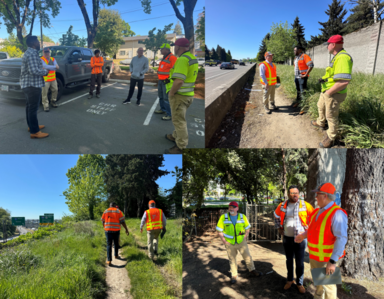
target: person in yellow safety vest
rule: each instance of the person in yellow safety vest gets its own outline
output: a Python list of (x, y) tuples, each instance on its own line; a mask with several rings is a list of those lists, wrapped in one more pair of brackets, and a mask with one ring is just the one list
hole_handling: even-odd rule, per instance
[[(311, 269), (320, 268), (325, 268), (326, 275), (331, 275), (335, 272), (336, 266), (340, 264), (345, 254), (345, 248), (348, 238), (347, 230), (348, 228), (348, 216), (345, 210), (340, 207), (334, 202), (336, 190), (333, 184), (328, 182), (321, 185), (316, 189), (311, 192), (316, 192), (316, 196), (318, 207), (309, 216), (309, 225), (308, 230), (303, 233), (296, 236), (295, 241), (299, 243), (308, 237), (309, 258)], [(315, 293), (314, 299), (337, 299), (337, 289), (336, 285), (317, 285)]]
[[(264, 62), (260, 63), (259, 67), (260, 77), (260, 82), (264, 90), (263, 99), (264, 108), (267, 114), (272, 114), (270, 109), (275, 110), (279, 110), (275, 105), (275, 89), (277, 81), (276, 66), (272, 61), (273, 59), (273, 54), (270, 52), (266, 52), (264, 56), (265, 58)], [(273, 108), (269, 108), (270, 105)]]
[(220, 216), (216, 229), (227, 251), (231, 272), (231, 282), (232, 284), (236, 283), (238, 274), (237, 269), (237, 262), (236, 258), (238, 251), (241, 254), (251, 275), (257, 277), (261, 276), (262, 273), (256, 271), (253, 261), (248, 248), (247, 241), (251, 226), (249, 223), (247, 218), (244, 214), (238, 213), (238, 203), (234, 201), (229, 203), (228, 212)]
[(309, 55), (303, 53), (304, 49), (301, 45), (294, 46), (294, 53), (295, 57), (294, 64), (294, 68), (295, 82), (297, 93), (296, 101), (293, 103), (292, 107), (295, 108), (297, 107), (307, 89), (307, 83), (309, 75), (312, 70), (314, 66), (313, 62)]
[(59, 66), (54, 58), (50, 56), (50, 49), (46, 47), (43, 50), (43, 56), (39, 59), (41, 59), (43, 68), (49, 71), (47, 76), (44, 76), (45, 85), (42, 89), (42, 101), (45, 112), (49, 112), (49, 108), (48, 91), (51, 90), (51, 106), (55, 108), (58, 107), (56, 103), (58, 91), (58, 87), (56, 77), (56, 69), (59, 69)]
[(165, 151), (166, 154), (182, 154), (182, 149), (186, 148), (188, 144), (188, 133), (186, 119), (186, 111), (193, 101), (195, 83), (198, 73), (198, 60), (189, 51), (189, 40), (185, 38), (180, 38), (171, 45), (175, 45), (175, 54), (179, 57), (170, 72), (170, 78), (166, 85), (167, 93), (169, 93), (169, 100), (171, 108), (172, 117), (172, 121), (175, 129), (173, 134), (166, 134), (165, 138), (172, 142), (176, 143), (176, 145), (168, 150)]
[(167, 114), (161, 118), (163, 120), (172, 120), (171, 113), (171, 109), (166, 89), (166, 85), (165, 81), (169, 78), (170, 71), (173, 67), (177, 60), (177, 57), (171, 53), (170, 48), (170, 44), (165, 43), (160, 47), (163, 57), (160, 63), (157, 74), (158, 74), (158, 94), (160, 106), (160, 109), (155, 111), (156, 114)]
[(299, 191), (298, 186), (293, 185), (288, 188), (288, 197), (289, 199), (279, 204), (274, 213), (275, 223), (275, 227), (278, 228), (279, 232), (283, 237), (283, 245), (286, 257), (287, 277), (287, 281), (284, 287), (284, 290), (288, 290), (294, 282), (294, 267), (293, 260), (295, 257), (296, 265), (296, 280), (298, 289), (300, 293), (306, 293), (305, 289), (303, 285), (304, 275), (304, 261), (306, 245), (306, 242), (298, 243), (294, 243), (294, 237), (308, 229), (307, 217), (314, 210), (311, 204), (303, 200), (299, 200)]
[(147, 237), (148, 255), (151, 260), (153, 260), (154, 256), (158, 254), (158, 238), (162, 229), (165, 234), (166, 230), (166, 219), (164, 213), (161, 209), (156, 208), (156, 204), (154, 200), (150, 200), (148, 204), (149, 209), (145, 211), (141, 221), (140, 230), (141, 234), (143, 231), (143, 227), (146, 223), (147, 233)]
[(339, 35), (334, 35), (329, 38), (328, 43), (328, 48), (329, 54), (333, 54), (334, 56), (330, 64), (326, 69), (326, 74), (319, 81), (322, 86), (320, 97), (318, 103), (317, 103), (319, 116), (316, 121), (311, 121), (311, 124), (316, 127), (325, 130), (325, 121), (328, 121), (327, 137), (320, 143), (320, 148), (330, 148), (334, 143), (338, 134), (339, 116), (339, 109), (341, 104), (345, 99), (347, 95), (347, 85), (351, 82), (353, 62), (352, 58), (343, 48), (343, 37)]
[[(122, 224), (126, 231), (126, 234), (129, 235), (128, 229), (125, 222), (125, 218), (122, 212), (116, 207), (116, 203), (112, 202), (107, 210), (105, 210), (101, 218), (105, 232), (106, 237), (107, 241), (107, 264), (112, 267), (112, 241), (115, 245), (118, 243), (120, 232), (120, 227)], [(118, 251), (120, 246), (115, 246), (115, 259), (119, 259)]]

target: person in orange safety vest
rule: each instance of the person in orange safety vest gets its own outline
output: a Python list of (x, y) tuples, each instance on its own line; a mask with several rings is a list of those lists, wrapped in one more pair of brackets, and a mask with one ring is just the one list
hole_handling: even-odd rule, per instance
[[(275, 89), (277, 81), (276, 66), (272, 61), (273, 59), (273, 54), (270, 52), (266, 52), (264, 56), (265, 58), (264, 62), (260, 63), (259, 67), (260, 77), (260, 82), (264, 90), (263, 99), (264, 108), (267, 114), (272, 114), (270, 109), (275, 110), (279, 110), (275, 105)], [(273, 108), (269, 108), (270, 105)]]
[(45, 112), (49, 112), (49, 106), (48, 91), (51, 90), (51, 106), (57, 109), (58, 105), (56, 103), (57, 100), (58, 88), (56, 77), (56, 69), (59, 69), (59, 66), (54, 58), (50, 56), (50, 49), (46, 47), (43, 50), (43, 55), (40, 59), (42, 60), (42, 64), (43, 68), (49, 70), (48, 75), (43, 77), (46, 85), (42, 89), (42, 102)]
[[(122, 224), (125, 229), (127, 235), (129, 235), (128, 229), (125, 222), (125, 218), (122, 212), (116, 207), (116, 203), (112, 202), (107, 210), (105, 210), (101, 218), (105, 232), (106, 237), (107, 241), (107, 263), (110, 267), (112, 264), (112, 242), (117, 245), (119, 241), (120, 231), (120, 227)], [(115, 246), (115, 259), (119, 259), (118, 251), (120, 246)]]
[(164, 234), (166, 231), (166, 219), (164, 213), (161, 209), (156, 208), (156, 204), (154, 200), (150, 200), (148, 204), (149, 205), (149, 209), (145, 211), (141, 221), (140, 230), (142, 234), (143, 231), (143, 227), (146, 223), (147, 232), (147, 236), (148, 254), (149, 258), (153, 260), (154, 255), (157, 255), (158, 249), (158, 238), (162, 229)]
[[(325, 268), (326, 275), (331, 275), (335, 272), (336, 266), (340, 264), (345, 254), (345, 248), (348, 238), (347, 232), (348, 226), (348, 216), (345, 210), (338, 206), (334, 201), (336, 197), (336, 188), (330, 183), (324, 183), (315, 190), (311, 191), (316, 193), (316, 197), (319, 208), (316, 208), (309, 216), (309, 226), (307, 231), (295, 237), (295, 242), (301, 243), (306, 237), (308, 241), (309, 257), (311, 269), (318, 268)], [(328, 299), (337, 299), (337, 289), (336, 285), (317, 285), (314, 298), (317, 299), (323, 298)]]
[(93, 92), (96, 84), (97, 82), (96, 93), (96, 97), (100, 99), (100, 93), (102, 81), (102, 72), (103, 72), (102, 68), (104, 64), (103, 56), (102, 58), (100, 55), (100, 49), (99, 51), (98, 49), (94, 51), (95, 56), (92, 57), (90, 63), (92, 70), (91, 79), (90, 90), (89, 94), (88, 99), (91, 99), (93, 96)]

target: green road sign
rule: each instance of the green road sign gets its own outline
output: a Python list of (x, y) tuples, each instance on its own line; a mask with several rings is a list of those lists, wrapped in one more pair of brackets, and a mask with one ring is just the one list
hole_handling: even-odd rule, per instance
[(40, 225), (44, 225), (53, 224), (54, 222), (54, 217), (52, 216), (47, 216), (43, 215), (45, 216), (39, 216), (40, 220)]
[(12, 225), (17, 226), (25, 226), (25, 217), (12, 217)]
[(53, 218), (54, 214), (52, 213), (45, 213), (44, 216), (52, 216)]

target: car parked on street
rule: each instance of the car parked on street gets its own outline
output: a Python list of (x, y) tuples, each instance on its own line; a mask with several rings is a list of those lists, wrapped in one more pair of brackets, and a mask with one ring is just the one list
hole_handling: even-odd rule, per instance
[(204, 66), (205, 64), (205, 58), (197, 58), (198, 62), (198, 66)]
[(132, 60), (133, 59), (126, 59), (119, 62), (119, 63), (123, 65), (130, 65), (130, 64)]
[[(60, 68), (56, 71), (56, 78), (58, 86), (58, 91), (57, 100), (59, 100), (62, 94), (64, 89), (68, 89), (90, 83), (92, 69), (90, 63), (91, 58), (95, 55), (92, 49), (73, 46), (52, 46), (54, 47), (49, 47), (51, 51), (51, 57), (55, 58)], [(5, 98), (17, 99), (24, 100), (25, 98), (20, 86), (20, 78), (22, 59), (20, 58), (13, 58), (9, 59), (0, 60), (0, 97)], [(104, 65), (102, 69), (102, 82), (105, 83), (109, 81), (110, 75), (113, 71), (113, 61), (104, 59)], [(41, 58), (42, 54), (42, 50), (40, 50), (39, 55)], [(47, 96), (50, 97), (50, 92)]]
[(233, 63), (229, 62), (222, 62), (220, 66), (220, 69), (235, 69), (235, 65)]
[(205, 61), (205, 65), (213, 66), (217, 66), (218, 65), (217, 61), (210, 59), (212, 60), (209, 60)]

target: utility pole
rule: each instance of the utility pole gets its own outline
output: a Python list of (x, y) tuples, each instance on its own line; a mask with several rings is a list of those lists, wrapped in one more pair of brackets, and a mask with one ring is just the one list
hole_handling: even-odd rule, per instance
[(40, 3), (40, 21), (41, 37), (41, 49), (43, 49), (43, 34), (42, 27), (43, 29), (42, 22), (42, 0)]

